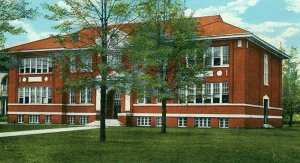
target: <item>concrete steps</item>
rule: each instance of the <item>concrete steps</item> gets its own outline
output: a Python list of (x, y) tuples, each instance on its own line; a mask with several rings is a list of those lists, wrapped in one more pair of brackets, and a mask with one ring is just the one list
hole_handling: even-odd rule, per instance
[[(106, 127), (121, 127), (122, 125), (123, 124), (116, 119), (106, 119)], [(88, 127), (100, 127), (100, 121), (94, 121), (94, 122), (86, 124), (85, 126)]]

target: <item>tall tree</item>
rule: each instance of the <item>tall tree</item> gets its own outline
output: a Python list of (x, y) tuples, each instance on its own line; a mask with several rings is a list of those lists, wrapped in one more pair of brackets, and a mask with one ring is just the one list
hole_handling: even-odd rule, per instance
[[(185, 90), (193, 91), (196, 86), (201, 87), (205, 74), (206, 69), (204, 53), (208, 46), (208, 43), (203, 41), (201, 42), (196, 40), (200, 36), (197, 30), (199, 24), (195, 18), (185, 16), (183, 4), (180, 0), (142, 0), (137, 10), (137, 14), (141, 22), (130, 39), (128, 51), (128, 59), (134, 69), (132, 77), (137, 82), (133, 82), (133, 90), (136, 91), (138, 98), (145, 97), (156, 97), (161, 102), (162, 116), (162, 125), (161, 132), (166, 134), (166, 124), (167, 102), (169, 100), (178, 100), (184, 103), (194, 98), (194, 94), (187, 97), (179, 92)], [(198, 96), (201, 91), (197, 91)]]
[(11, 21), (23, 19), (32, 19), (36, 14), (36, 9), (33, 9), (28, 7), (29, 3), (24, 0), (13, 0), (15, 1), (9, 0), (0, 0), (0, 48), (3, 48), (6, 39), (4, 36), (5, 33), (9, 33), (15, 35), (25, 31), (21, 28), (19, 28), (12, 26), (9, 22)]
[(295, 114), (300, 112), (300, 79), (298, 65), (299, 65), (298, 54), (296, 47), (292, 47), (290, 51), (290, 56), (293, 58), (286, 60), (285, 61), (283, 67), (283, 106), (284, 120), (286, 116), (288, 119), (288, 125), (291, 127), (293, 124), (293, 117)]
[[(72, 59), (72, 54), (74, 57), (74, 53), (67, 52), (60, 55), (56, 61), (63, 67), (62, 76), (66, 86), (80, 89), (86, 86), (100, 87), (101, 91), (100, 131), (100, 142), (105, 142), (106, 140), (105, 123), (107, 91), (109, 87), (116, 86), (123, 81), (117, 73), (111, 73), (113, 68), (116, 72), (124, 67), (114, 61), (120, 61), (122, 57), (119, 52), (124, 45), (124, 43), (127, 37), (121, 34), (124, 23), (129, 23), (134, 20), (131, 15), (132, 7), (135, 6), (135, 1), (105, 0), (64, 0), (65, 5), (44, 5), (53, 14), (46, 16), (49, 19), (61, 22), (61, 23), (53, 28), (60, 30), (61, 34), (56, 38), (63, 44), (67, 41), (72, 41), (76, 43), (83, 43), (85, 48), (80, 51), (79, 57), (88, 56), (86, 57), (98, 58), (99, 62), (95, 65), (91, 67), (87, 62), (74, 58), (76, 66), (73, 71), (83, 68), (91, 74), (78, 78), (73, 78), (68, 75), (68, 62), (60, 59), (63, 56)], [(96, 80), (93, 72), (99, 72), (101, 78)], [(63, 33), (69, 33), (68, 37), (64, 36)], [(85, 29), (81, 32), (75, 32), (83, 29)], [(83, 31), (85, 30), (89, 31), (86, 33)], [(122, 43), (122, 47), (118, 46)]]

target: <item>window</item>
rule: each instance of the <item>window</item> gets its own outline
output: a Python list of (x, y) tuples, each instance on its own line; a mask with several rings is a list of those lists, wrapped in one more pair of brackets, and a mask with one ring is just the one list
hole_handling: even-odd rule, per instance
[(225, 66), (229, 65), (229, 46), (218, 46), (216, 47), (210, 47), (206, 53), (205, 56), (206, 59), (205, 60), (207, 65), (218, 66)]
[(202, 128), (209, 128), (210, 126), (210, 118), (195, 118), (195, 127)]
[(225, 83), (206, 83), (205, 86), (205, 96), (204, 103), (228, 103), (229, 101), (228, 87), (228, 83), (227, 82)]
[(85, 104), (90, 104), (92, 102), (91, 99), (91, 95), (92, 93), (91, 88), (85, 88), (84, 90), (80, 91), (80, 103)]
[(162, 125), (162, 117), (156, 117), (156, 125), (157, 127), (161, 127)]
[(228, 118), (219, 118), (219, 128), (228, 128)]
[(204, 88), (205, 88), (204, 92), (205, 94), (205, 98), (204, 102), (207, 103), (211, 103), (212, 102), (211, 99), (211, 83), (206, 83)]
[(179, 117), (178, 120), (178, 127), (187, 127), (187, 118), (185, 117)]
[(178, 102), (181, 103), (202, 103), (202, 89), (201, 87), (197, 87), (194, 85), (192, 85), (188, 87), (181, 87), (178, 92), (179, 98)]
[(72, 73), (76, 72), (76, 64), (75, 57), (71, 57), (70, 60), (70, 65), (69, 63), (70, 67), (70, 72)]
[(264, 54), (264, 85), (268, 85), (268, 55), (266, 54)]
[(79, 116), (79, 124), (87, 124), (88, 122), (88, 116), (84, 115), (80, 115), (82, 116)]
[(139, 104), (150, 104), (151, 102), (151, 97), (146, 93), (142, 94), (141, 93), (138, 97), (137, 102)]
[(107, 56), (107, 62), (108, 66), (112, 67), (116, 67), (120, 65), (122, 61), (122, 57), (120, 51), (116, 50), (110, 50), (110, 52)]
[(22, 114), (18, 115), (17, 116), (17, 123), (24, 123), (24, 115), (20, 115)]
[(75, 124), (75, 116), (74, 115), (70, 115), (69, 118), (69, 124)]
[(228, 83), (222, 83), (222, 103), (229, 103), (228, 87)]
[(39, 123), (39, 115), (29, 115), (29, 123)]
[(51, 124), (51, 115), (45, 115), (45, 124)]
[(69, 102), (70, 104), (74, 104), (75, 102), (75, 92), (71, 90), (69, 93)]
[(19, 73), (23, 74), (27, 74), (32, 73), (30, 74), (43, 73), (51, 73), (53, 68), (52, 67), (52, 59), (48, 57), (38, 57), (34, 58), (22, 58), (19, 63)]
[(92, 71), (92, 57), (88, 56), (82, 56), (80, 57), (81, 63), (82, 64), (80, 68), (81, 68), (81, 72), (88, 72)]
[(42, 104), (52, 103), (52, 95), (51, 88), (49, 87), (19, 87), (18, 91), (18, 95), (19, 103), (22, 104), (28, 104), (33, 103), (37, 104), (44, 103)]
[(220, 103), (220, 83), (213, 83), (213, 103)]
[(151, 126), (151, 117), (137, 117), (137, 126)]

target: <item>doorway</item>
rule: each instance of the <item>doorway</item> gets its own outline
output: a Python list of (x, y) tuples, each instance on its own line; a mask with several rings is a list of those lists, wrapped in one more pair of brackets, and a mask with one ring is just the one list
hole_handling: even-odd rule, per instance
[(118, 113), (122, 112), (121, 111), (121, 96), (120, 92), (119, 92), (112, 90), (108, 92), (107, 97), (107, 103), (106, 118), (109, 119), (117, 119), (118, 117)]

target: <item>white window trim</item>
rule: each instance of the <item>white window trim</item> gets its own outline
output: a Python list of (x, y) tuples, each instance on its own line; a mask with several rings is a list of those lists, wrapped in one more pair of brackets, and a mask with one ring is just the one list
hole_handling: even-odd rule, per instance
[[(80, 103), (83, 104), (91, 104), (92, 102), (92, 89), (87, 87), (83, 90), (81, 91), (80, 92)], [(84, 98), (82, 102), (82, 99), (82, 93), (84, 93)], [(90, 96), (90, 98), (87, 97)]]
[(187, 117), (178, 117), (178, 127), (181, 128), (186, 128), (187, 126)]
[(44, 118), (45, 124), (51, 124), (52, 118), (52, 116), (50, 115), (44, 115)]
[(75, 124), (75, 116), (74, 115), (70, 115), (69, 118), (69, 124)]
[(151, 126), (151, 117), (149, 116), (140, 116), (138, 117), (137, 118), (137, 122), (136, 120), (137, 126)]
[[(197, 117), (194, 119), (195, 123), (195, 127), (198, 128), (211, 128), (211, 118), (207, 117)], [(201, 122), (202, 120), (202, 127), (201, 125), (200, 121)], [(198, 120), (198, 125), (197, 123)]]
[(22, 114), (18, 114), (17, 117), (17, 123), (21, 123), (20, 124), (24, 123), (24, 115)]
[[(50, 73), (50, 64), (53, 65), (49, 62), (53, 62), (52, 61), (50, 57), (30, 57), (26, 58), (21, 58), (20, 62), (21, 62), (19, 69), (19, 74), (46, 74), (52, 73), (53, 69)], [(46, 59), (47, 65), (46, 64), (47, 70), (46, 72), (43, 72), (43, 65), (44, 59)], [(40, 66), (41, 64), (41, 72), (37, 73), (38, 66), (37, 66), (39, 62), (37, 61), (41, 61)], [(26, 63), (25, 60), (29, 60), (29, 67), (26, 67), (25, 64)], [(35, 60), (35, 65), (36, 66), (32, 67), (33, 63), (32, 65), (32, 60)], [(28, 73), (26, 72), (26, 68), (29, 68), (29, 72)], [(21, 72), (21, 69), (24, 69), (24, 72)], [(35, 69), (35, 72), (32, 72), (32, 69)], [(24, 63), (24, 67), (22, 67), (22, 63)], [(51, 68), (53, 68), (52, 66)], [(41, 60), (38, 60), (39, 59)]]
[[(223, 64), (223, 55), (224, 57), (223, 51), (223, 47), (227, 47), (231, 48), (228, 46), (216, 46), (214, 47), (210, 47), (211, 61), (211, 66), (212, 68), (223, 67), (229, 67), (229, 63), (227, 64)], [(220, 47), (221, 50), (220, 55), (220, 65), (214, 65), (214, 50), (216, 47)], [(229, 57), (230, 55), (230, 50), (229, 52)]]
[[(223, 117), (221, 118), (219, 118), (219, 128), (229, 128), (229, 118)], [(227, 120), (227, 126), (225, 125), (226, 123)]]
[[(185, 92), (185, 103), (182, 104), (227, 104), (230, 102), (226, 103), (223, 103), (223, 96), (222, 98), (223, 92), (223, 83), (227, 83), (227, 84), (229, 83), (227, 82), (223, 82), (221, 83), (216, 83), (219, 84), (219, 88), (220, 102), (218, 103), (213, 103), (214, 85), (213, 87), (214, 83), (204, 83), (202, 86), (202, 95), (205, 95), (205, 84), (209, 84), (210, 86), (210, 92), (211, 102), (209, 103), (205, 103), (205, 98), (206, 97), (202, 96), (202, 103), (197, 103), (196, 97), (197, 95), (197, 89), (195, 85), (193, 85), (194, 93), (194, 97), (193, 101), (195, 102), (191, 103), (188, 100), (188, 89), (186, 85), (184, 92)], [(178, 104), (180, 100), (181, 99), (178, 99)], [(228, 89), (229, 89), (229, 85), (228, 85)], [(229, 91), (228, 94), (229, 96)]]
[[(49, 90), (52, 94), (51, 89), (51, 87), (46, 87), (40, 86), (42, 87), (20, 87), (18, 89), (18, 102), (19, 104), (48, 104), (50, 98), (52, 101), (52, 96), (53, 95), (49, 94)], [(25, 100), (27, 96), (25, 96), (26, 94), (25, 90), (28, 88), (28, 103), (25, 103)], [(32, 92), (32, 88), (34, 91), (34, 102), (30, 101), (32, 100), (32, 95), (31, 97)], [(37, 96), (37, 93), (39, 90), (40, 96), (38, 100)], [(43, 88), (45, 88), (45, 95), (47, 96), (43, 96)], [(23, 103), (20, 103), (20, 98), (22, 97), (23, 99)], [(43, 98), (44, 97), (46, 97), (47, 101), (44, 103)], [(37, 102), (39, 99), (39, 103)], [(22, 90), (22, 95), (21, 93)]]
[(161, 127), (162, 125), (162, 117), (155, 117), (156, 122), (155, 122), (157, 127)]
[(268, 79), (269, 81), (269, 56), (266, 54), (264, 54), (264, 85), (268, 86), (269, 84)]

